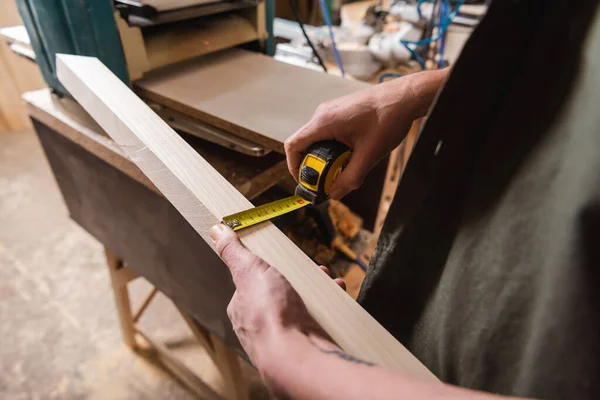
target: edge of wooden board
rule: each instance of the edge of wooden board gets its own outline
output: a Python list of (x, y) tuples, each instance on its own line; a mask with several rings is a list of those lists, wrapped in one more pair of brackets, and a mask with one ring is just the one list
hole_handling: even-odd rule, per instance
[(153, 71), (134, 83), (134, 89), (141, 97), (194, 117), (283, 154), (284, 150), (283, 143), (288, 136), (304, 125), (322, 102), (368, 88), (370, 84), (304, 68), (280, 62), (263, 54), (246, 50), (231, 48)]
[(145, 88), (134, 83), (136, 93), (145, 99), (158, 103), (178, 112), (189, 115), (213, 126), (225, 130), (257, 144), (273, 150), (281, 154), (285, 153), (283, 143), (279, 142), (275, 140), (261, 135), (254, 131), (237, 125), (219, 117), (209, 114), (191, 106), (161, 95)]
[[(59, 80), (184, 217), (214, 250), (209, 234), (210, 228), (224, 216), (253, 206), (231, 185), (105, 66), (97, 58), (57, 54), (57, 72)], [(245, 246), (283, 274), (302, 298), (309, 312), (340, 347), (353, 356), (381, 365), (405, 371), (420, 377), (438, 379), (356, 302), (340, 288), (304, 253), (274, 225), (268, 222), (242, 231), (240, 237)]]

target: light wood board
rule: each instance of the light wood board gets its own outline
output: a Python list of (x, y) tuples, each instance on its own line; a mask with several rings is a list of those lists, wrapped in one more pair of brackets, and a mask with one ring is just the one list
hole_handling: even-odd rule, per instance
[(0, 29), (0, 35), (9, 41), (19, 43), (25, 46), (31, 46), (31, 43), (25, 27), (22, 25), (18, 25), (16, 26), (6, 27)]
[[(138, 97), (97, 59), (70, 55), (57, 55), (57, 72), (60, 81), (175, 207), (206, 242), (213, 247), (208, 231), (226, 215), (251, 207), (251, 203), (245, 198), (200, 156)], [(407, 371), (422, 377), (435, 378), (421, 363), (334, 282), (302, 251), (271, 223), (267, 222), (247, 229), (240, 233), (241, 240), (248, 248), (282, 273), (289, 281), (302, 298), (311, 314), (332, 338), (346, 351), (356, 357), (383, 365)]]
[(236, 14), (220, 14), (204, 17), (201, 24), (194, 20), (179, 22), (176, 26), (162, 25), (144, 33), (144, 40), (150, 68), (154, 69), (202, 55), (238, 45), (244, 43), (259, 39), (257, 29), (248, 19)]
[[(22, 97), (27, 105), (29, 116), (36, 119), (80, 146), (93, 155), (97, 157), (156, 192), (161, 193), (137, 167), (128, 159), (124, 153), (78, 103), (67, 97), (59, 97), (52, 94), (49, 88), (25, 93)], [(188, 143), (247, 198), (251, 200), (271, 187), (284, 177), (289, 176), (286, 164), (280, 155), (271, 154), (257, 159), (251, 156), (239, 155), (233, 151), (214, 144), (207, 143), (199, 139), (187, 137)], [(236, 161), (231, 162), (234, 156)]]
[(350, 80), (282, 63), (262, 54), (236, 49), (229, 49), (153, 72), (134, 84), (141, 96), (197, 118), (267, 147), (283, 153), (283, 142), (308, 121), (320, 103), (369, 87), (367, 83)]

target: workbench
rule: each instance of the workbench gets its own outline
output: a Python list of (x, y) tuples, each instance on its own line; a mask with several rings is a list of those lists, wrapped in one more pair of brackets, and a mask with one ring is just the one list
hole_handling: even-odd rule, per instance
[[(138, 327), (137, 320), (159, 290), (172, 300), (198, 340), (213, 358), (230, 390), (226, 398), (241, 399), (247, 397), (247, 389), (241, 376), (238, 356), (246, 357), (226, 314), (226, 308), (235, 290), (228, 269), (216, 254), (102, 129), (74, 100), (53, 94), (49, 88), (24, 94), (29, 114), (69, 211), (71, 218), (105, 246), (106, 257), (124, 342), (135, 351), (142, 344), (153, 349), (174, 374), (196, 393), (207, 398), (217, 398), (214, 392), (174, 357), (167, 348)], [(280, 152), (273, 151), (262, 157), (245, 155), (189, 135), (183, 135), (186, 141), (222, 175), (251, 201), (279, 183), (284, 187), (289, 175), (284, 157)], [(127, 286), (130, 281), (142, 276), (155, 287), (136, 311), (132, 311)], [(380, 189), (373, 198), (378, 200), (386, 164), (379, 167), (370, 183)], [(369, 200), (364, 192), (355, 196)]]
[[(245, 398), (245, 390), (240, 376), (237, 353), (245, 356), (226, 315), (226, 307), (235, 290), (227, 268), (220, 259), (174, 208), (77, 103), (72, 100), (52, 95), (48, 88), (24, 94), (30, 116), (70, 213), (71, 218), (105, 245), (108, 266), (125, 344), (134, 349), (143, 341), (156, 349), (167, 365), (182, 369), (168, 354), (164, 347), (136, 327), (136, 321), (156, 292), (150, 293), (137, 312), (132, 312), (126, 283), (139, 276), (143, 277), (172, 300), (180, 311), (196, 336), (210, 351), (232, 390), (228, 398)], [(275, 153), (259, 158), (243, 155), (193, 137), (186, 137), (190, 144), (225, 177), (251, 200), (289, 174), (283, 156)], [(176, 375), (197, 393), (210, 397), (202, 383), (185, 371)]]
[[(124, 342), (134, 350), (141, 342), (154, 348), (187, 386), (206, 397), (210, 390), (171, 357), (165, 347), (140, 330), (136, 322), (158, 290), (173, 301), (194, 334), (212, 356), (231, 390), (227, 398), (244, 398), (247, 394), (240, 376), (237, 354), (246, 357), (225, 313), (234, 289), (228, 269), (214, 252), (171, 204), (87, 113), (72, 99), (54, 94), (49, 88), (23, 95), (31, 118), (72, 219), (104, 245)], [(247, 199), (252, 200), (279, 183), (289, 191), (296, 185), (289, 175), (283, 153), (283, 141), (306, 122), (320, 103), (364, 88), (368, 85), (286, 65), (261, 55), (236, 49), (230, 49), (151, 73), (133, 86), (140, 97), (161, 109), (168, 107), (169, 111), (261, 145), (266, 151), (262, 157), (244, 154), (184, 133), (186, 141)], [(365, 229), (373, 229), (387, 167), (387, 158), (368, 175), (362, 188), (346, 197), (345, 203), (363, 218)], [(146, 278), (155, 288), (137, 311), (133, 313), (126, 284), (137, 277)]]

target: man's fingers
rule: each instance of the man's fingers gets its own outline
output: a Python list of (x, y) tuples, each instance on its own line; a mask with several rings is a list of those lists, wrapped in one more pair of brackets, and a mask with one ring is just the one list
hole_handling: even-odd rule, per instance
[(298, 181), (298, 170), (304, 156), (304, 154), (313, 143), (324, 140), (335, 139), (329, 131), (320, 121), (318, 118), (312, 120), (295, 133), (295, 134), (288, 138), (284, 144), (289, 172), (293, 176), (296, 181)]
[(296, 150), (296, 144), (289, 144), (290, 137), (284, 144), (286, 155), (286, 160), (288, 169), (291, 175), (297, 183), (299, 178), (298, 171), (299, 167), (302, 160), (303, 152)]
[(345, 292), (346, 290), (346, 284), (344, 280), (340, 278), (336, 278), (335, 280), (334, 278), (335, 283), (337, 283)]
[[(346, 284), (344, 280), (340, 278), (335, 278), (334, 281), (339, 286), (345, 291), (346, 289)], [(330, 272), (328, 268), (322, 265), (320, 265), (319, 268), (329, 276), (331, 276)]]
[(233, 278), (236, 287), (243, 285), (247, 277), (257, 272), (263, 272), (269, 267), (263, 260), (248, 250), (241, 242), (238, 236), (233, 230), (222, 224), (219, 224), (212, 227), (210, 231), (210, 235), (214, 242), (217, 253), (229, 268)]
[(373, 160), (369, 160), (366, 156), (365, 152), (357, 151), (351, 156), (350, 161), (346, 167), (335, 181), (332, 187), (329, 195), (331, 199), (338, 200), (342, 198), (350, 192), (360, 187), (364, 179), (373, 166), (374, 165)]

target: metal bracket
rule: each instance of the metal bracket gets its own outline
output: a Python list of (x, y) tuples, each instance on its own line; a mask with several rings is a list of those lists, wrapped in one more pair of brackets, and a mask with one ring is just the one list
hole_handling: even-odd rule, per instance
[(256, 157), (261, 157), (270, 153), (272, 151), (250, 141), (237, 136), (179, 112), (171, 110), (162, 105), (155, 103), (147, 102), (150, 107), (173, 128), (241, 153)]

